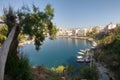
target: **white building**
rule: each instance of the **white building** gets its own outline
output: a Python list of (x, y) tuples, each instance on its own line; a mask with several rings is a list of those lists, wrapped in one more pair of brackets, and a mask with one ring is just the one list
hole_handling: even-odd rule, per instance
[(96, 32), (99, 33), (104, 31), (104, 27), (102, 26), (96, 26), (95, 29), (96, 27)]
[(111, 23), (109, 24), (104, 28), (104, 32), (107, 33), (108, 33), (114, 30), (115, 27), (116, 29), (116, 24)]
[(59, 28), (57, 34), (57, 36), (62, 36), (66, 35), (67, 29), (65, 29)]
[(79, 29), (78, 34), (79, 37), (84, 36), (86, 36), (87, 30), (86, 28), (82, 29)]
[(72, 31), (70, 30), (69, 29), (66, 33), (67, 36), (72, 36)]
[(78, 34), (79, 29), (72, 29), (72, 34), (73, 36), (77, 36)]

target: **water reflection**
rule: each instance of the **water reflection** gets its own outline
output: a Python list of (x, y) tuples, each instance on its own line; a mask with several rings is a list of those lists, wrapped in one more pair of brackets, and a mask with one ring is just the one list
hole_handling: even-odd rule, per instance
[(92, 42), (84, 39), (75, 38), (71, 38), (65, 37), (66, 38), (61, 37), (61, 38), (58, 39), (62, 39), (66, 42), (65, 43), (69, 44), (68, 45), (72, 43), (72, 44), (76, 46), (76, 47), (80, 45), (78, 44), (81, 44), (86, 46), (90, 45), (89, 46), (93, 45), (90, 43)]
[(78, 40), (80, 39), (75, 39), (75, 45), (78, 46)]
[[(65, 64), (67, 65), (68, 64), (78, 65), (76, 61), (77, 52), (81, 49), (85, 49), (90, 47), (91, 42), (87, 40), (78, 39), (70, 38), (59, 38), (55, 40), (51, 40), (47, 39), (41, 47), (43, 47), (39, 50), (41, 51), (36, 51), (35, 48), (34, 44), (25, 45), (23, 48), (24, 49), (20, 49), (24, 52), (24, 55), (27, 55), (29, 60), (30, 60), (31, 65), (34, 66), (43, 65), (49, 68), (55, 66), (57, 66), (62, 64), (66, 65)], [(84, 64), (79, 64), (82, 65)], [(36, 53), (38, 54), (35, 54)]]
[(83, 40), (84, 45), (87, 45), (87, 40)]

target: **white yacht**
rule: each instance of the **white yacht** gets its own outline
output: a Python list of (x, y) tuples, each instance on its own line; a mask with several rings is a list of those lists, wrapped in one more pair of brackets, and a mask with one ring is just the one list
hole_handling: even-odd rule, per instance
[(86, 53), (86, 51), (84, 50), (80, 50), (80, 52)]
[(78, 59), (83, 58), (83, 56), (77, 56)]
[(86, 53), (80, 52), (78, 52), (78, 54), (83, 55)]
[(84, 60), (83, 56), (77, 56), (77, 62), (84, 62)]

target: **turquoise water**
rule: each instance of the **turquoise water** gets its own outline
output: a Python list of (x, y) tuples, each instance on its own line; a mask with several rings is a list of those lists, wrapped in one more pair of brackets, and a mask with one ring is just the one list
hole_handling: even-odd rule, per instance
[(83, 65), (87, 63), (77, 63), (76, 60), (77, 52), (81, 49), (83, 49), (90, 48), (92, 44), (90, 41), (86, 40), (77, 39), (65, 38), (58, 38), (55, 40), (46, 39), (41, 47), (39, 51), (36, 51), (34, 44), (29, 44), (25, 45), (21, 48), (20, 49), (20, 50), (24, 56), (27, 56), (29, 60), (31, 65), (34, 66), (39, 66), (41, 65), (47, 67), (47, 68), (56, 67), (60, 65), (66, 65), (70, 64), (75, 66), (79, 65)]

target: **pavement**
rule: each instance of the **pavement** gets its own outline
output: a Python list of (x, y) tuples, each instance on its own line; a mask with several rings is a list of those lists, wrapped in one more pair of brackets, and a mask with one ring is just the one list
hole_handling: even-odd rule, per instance
[(97, 64), (97, 68), (101, 77), (100, 76), (100, 80), (111, 80), (109, 78), (108, 71), (105, 67), (98, 63)]

